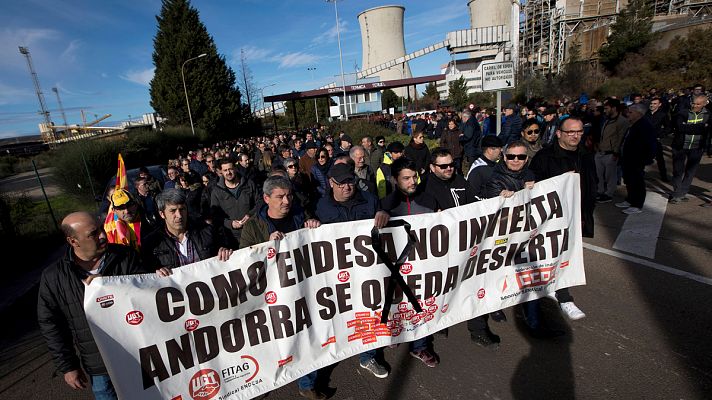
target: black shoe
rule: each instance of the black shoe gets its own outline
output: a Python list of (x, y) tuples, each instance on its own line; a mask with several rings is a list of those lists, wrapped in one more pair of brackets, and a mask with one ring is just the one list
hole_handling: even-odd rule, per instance
[(507, 320), (506, 314), (501, 310), (499, 310), (492, 313), (490, 313), (490, 317), (496, 322), (506, 322)]
[(552, 329), (541, 326), (535, 329), (529, 328), (528, 332), (531, 337), (537, 339), (549, 339), (565, 335), (564, 331)]
[(496, 350), (498, 349), (501, 341), (499, 336), (491, 333), (487, 333), (480, 335), (471, 335), (471, 340), (480, 347)]

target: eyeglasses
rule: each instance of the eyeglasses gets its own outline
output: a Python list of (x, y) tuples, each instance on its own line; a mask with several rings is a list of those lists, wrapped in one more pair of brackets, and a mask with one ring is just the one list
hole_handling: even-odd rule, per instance
[(455, 166), (455, 164), (453, 163), (450, 163), (446, 164), (432, 164), (442, 170), (450, 168), (454, 168)]
[(540, 132), (540, 130), (538, 129), (531, 129), (533, 130), (528, 130), (524, 132), (531, 135), (532, 134), (539, 134)]
[(297, 168), (297, 166), (293, 164), (291, 165), (285, 166), (289, 169), (293, 169)]
[(333, 184), (337, 187), (341, 189), (347, 186), (348, 185), (353, 185), (356, 183), (353, 181), (349, 181), (342, 183), (340, 183), (332, 179)]
[(379, 140), (378, 143), (385, 143), (385, 141), (383, 140)]
[(527, 154), (506, 154), (505, 156), (507, 160), (515, 160), (515, 159), (523, 161), (527, 159)]
[(318, 159), (328, 159), (328, 156), (322, 155), (318, 157), (320, 158)]
[(581, 135), (585, 132), (582, 130), (561, 130), (561, 132), (566, 134), (569, 136), (574, 136)]

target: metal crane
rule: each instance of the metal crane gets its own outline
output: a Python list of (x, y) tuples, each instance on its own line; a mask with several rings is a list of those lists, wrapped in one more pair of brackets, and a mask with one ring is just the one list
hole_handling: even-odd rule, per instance
[(56, 139), (49, 113), (39, 81), (37, 74), (33, 66), (29, 50), (28, 47), (18, 46), (20, 53), (25, 56), (33, 81), (35, 89), (40, 105), (40, 109), (39, 113), (43, 116), (47, 134), (46, 132), (47, 137), (43, 137), (44, 141), (54, 142)]

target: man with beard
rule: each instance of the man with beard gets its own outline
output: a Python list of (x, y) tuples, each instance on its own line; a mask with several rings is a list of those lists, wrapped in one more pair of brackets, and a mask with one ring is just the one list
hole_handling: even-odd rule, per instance
[(431, 152), (431, 156), (429, 168), (431, 173), (426, 180), (425, 189), (436, 201), (436, 210), (443, 210), (477, 201), (475, 194), (471, 187), (463, 177), (459, 174), (455, 173), (455, 164), (451, 153), (447, 149), (441, 148), (436, 148)]
[(139, 255), (132, 247), (108, 243), (106, 235), (100, 224), (87, 212), (75, 212), (66, 216), (62, 222), (61, 229), (69, 246), (65, 254), (55, 265), (44, 270), (41, 277), (37, 308), (37, 313), (40, 330), (46, 341), (57, 369), (63, 376), (66, 383), (73, 389), (80, 390), (90, 385), (95, 397), (101, 399), (117, 399), (117, 395), (90, 330), (83, 307), (85, 286), (98, 276), (112, 276), (138, 274), (148, 272), (141, 265)]
[(111, 206), (104, 223), (104, 229), (109, 243), (119, 244), (133, 247), (135, 250), (139, 251), (143, 241), (154, 230), (149, 222), (144, 216), (144, 213), (135, 197), (124, 189), (116, 189), (111, 196)]
[(236, 170), (233, 162), (228, 159), (220, 161), (220, 168), (222, 172), (222, 177), (212, 191), (211, 196), (211, 207), (213, 218), (213, 223), (217, 226), (221, 226), (225, 231), (226, 243), (229, 248), (238, 248), (242, 228), (249, 218), (248, 212), (253, 209), (258, 200), (258, 194), (257, 190), (252, 182), (242, 178)]

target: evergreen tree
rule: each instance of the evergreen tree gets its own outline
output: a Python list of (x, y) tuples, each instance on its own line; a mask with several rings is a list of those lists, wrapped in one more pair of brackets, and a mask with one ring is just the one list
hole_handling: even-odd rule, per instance
[(467, 84), (464, 76), (462, 76), (456, 80), (450, 82), (449, 85), (448, 99), (449, 103), (453, 109), (459, 111), (464, 109), (467, 105), (468, 97), (467, 88)]
[(431, 82), (426, 85), (425, 91), (422, 93), (423, 97), (429, 97), (433, 99), (438, 100), (440, 99), (440, 95), (437, 89), (436, 83), (435, 82)]
[(630, 0), (627, 7), (618, 15), (615, 22), (611, 27), (611, 33), (606, 44), (598, 51), (601, 64), (609, 71), (613, 72), (620, 62), (625, 58), (626, 54), (637, 52), (647, 45), (653, 39), (652, 26), (652, 18), (653, 14), (652, 3), (646, 0)]
[[(189, 125), (189, 118), (180, 68), (185, 64), (183, 69), (192, 118), (195, 126), (203, 129), (210, 135), (224, 135), (236, 132), (243, 124), (251, 122), (250, 113), (246, 105), (241, 104), (241, 94), (237, 86), (234, 71), (228, 66), (223, 55), (219, 55), (213, 39), (199, 18), (198, 11), (190, 5), (189, 0), (163, 0), (160, 15), (156, 17), (159, 26), (154, 41), (153, 61), (155, 66), (155, 74), (150, 84), (151, 106), (172, 125)], [(185, 63), (186, 61), (203, 53), (208, 55)]]
[(387, 109), (392, 108), (397, 109), (401, 106), (401, 101), (398, 95), (391, 89), (387, 89), (382, 92), (381, 97), (382, 109)]

